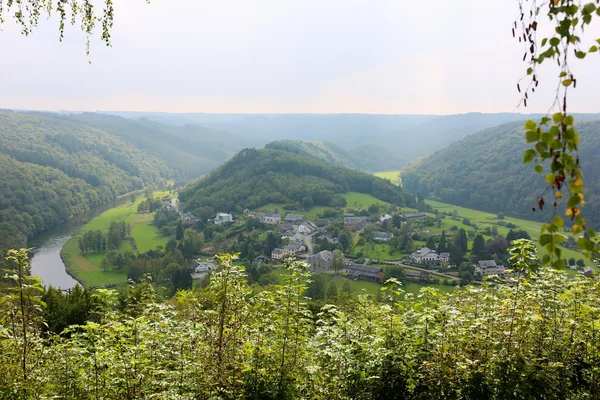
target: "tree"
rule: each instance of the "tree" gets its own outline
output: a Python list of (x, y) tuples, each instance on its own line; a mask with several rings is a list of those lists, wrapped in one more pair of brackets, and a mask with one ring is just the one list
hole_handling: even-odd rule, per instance
[(464, 257), (464, 253), (458, 245), (454, 244), (450, 247), (450, 263), (453, 265), (458, 265), (463, 261)]
[(313, 300), (322, 300), (325, 298), (326, 282), (326, 276), (322, 274), (315, 274), (312, 278), (312, 282), (309, 283), (306, 293), (307, 297), (311, 298)]
[(279, 244), (279, 241), (277, 237), (271, 232), (269, 232), (265, 240), (265, 253), (269, 255), (272, 253), (273, 249), (277, 248)]
[(132, 205), (135, 203), (137, 197), (135, 193), (131, 193), (129, 196), (129, 200)]
[(175, 237), (177, 241), (182, 240), (184, 236), (184, 231), (182, 223), (182, 221), (180, 220), (177, 225), (176, 232), (176, 237)]
[(403, 283), (407, 282), (406, 281), (404, 268), (399, 266), (391, 265), (389, 265), (384, 267), (383, 281), (386, 282), (389, 278), (394, 278)]
[(109, 227), (107, 235), (107, 245), (112, 248), (119, 249), (122, 237), (121, 234), (121, 223), (117, 222), (112, 222)]
[(144, 189), (144, 195), (147, 200), (152, 200), (154, 195), (154, 191), (152, 187), (153, 186), (149, 186)]
[(576, 265), (582, 268), (585, 266), (585, 261), (582, 259), (578, 259), (576, 263)]
[(346, 231), (344, 231), (340, 234), (339, 238), (339, 242), (343, 248), (344, 251), (348, 252), (350, 248), (350, 244), (352, 239), (352, 237), (350, 233)]
[(444, 230), (443, 230), (441, 235), (439, 244), (437, 249), (438, 253), (447, 252), (446, 235)]
[(431, 249), (435, 249), (435, 238), (434, 240), (433, 236), (429, 236), (426, 242), (426, 247), (427, 247)]
[(568, 265), (570, 266), (574, 266), (576, 265), (576, 261), (575, 258), (572, 257), (568, 259)]
[(481, 234), (478, 234), (474, 239), (472, 250), (472, 254), (476, 255), (480, 260), (485, 258), (485, 244), (486, 246), (485, 240)]
[(348, 295), (351, 295), (353, 291), (351, 286), (349, 282), (345, 281), (344, 284), (342, 288), (342, 292)]
[(337, 287), (334, 281), (333, 280), (328, 284), (327, 293), (327, 298), (333, 298), (337, 297), (338, 294)]
[(335, 250), (334, 252), (333, 250), (332, 261), (332, 267), (335, 273), (340, 273), (344, 268), (344, 258), (343, 253), (339, 250)]
[(467, 237), (466, 232), (462, 227), (458, 232), (454, 239), (454, 245), (458, 247), (462, 253), (463, 254), (467, 253), (468, 251), (468, 241)]

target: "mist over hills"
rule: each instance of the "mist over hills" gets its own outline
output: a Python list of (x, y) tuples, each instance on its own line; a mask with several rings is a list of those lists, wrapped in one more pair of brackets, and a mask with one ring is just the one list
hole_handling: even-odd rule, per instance
[[(162, 123), (178, 125), (195, 124), (210, 128), (228, 132), (251, 142), (253, 147), (260, 147), (270, 142), (282, 139), (325, 142), (334, 145), (352, 155), (350, 158), (360, 158), (363, 162), (351, 164), (352, 167), (367, 172), (399, 169), (409, 161), (432, 153), (477, 131), (513, 121), (519, 121), (531, 118), (540, 118), (542, 114), (496, 113), (473, 113), (449, 115), (409, 115), (397, 114), (393, 115), (361, 114), (221, 114), (187, 113), (181, 114), (134, 112), (106, 112), (134, 119), (144, 118)], [(599, 114), (575, 114), (578, 120), (600, 119)]]

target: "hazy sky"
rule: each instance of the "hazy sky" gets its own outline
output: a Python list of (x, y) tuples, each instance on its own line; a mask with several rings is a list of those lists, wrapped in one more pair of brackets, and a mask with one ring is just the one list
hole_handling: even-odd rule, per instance
[[(515, 84), (527, 67), (521, 61), (523, 49), (511, 36), (511, 25), (518, 13), (517, 0), (437, 0), (433, 1), (325, 0), (238, 0), (153, 0), (149, 6), (142, 0), (116, 0), (112, 49), (94, 41), (90, 58), (85, 55), (85, 37), (74, 28), (68, 29), (64, 43), (59, 43), (56, 20), (45, 20), (30, 37), (23, 37), (14, 22), (7, 22), (0, 33), (0, 108), (61, 110), (122, 110), (184, 112), (289, 112), (432, 113), (445, 114), (474, 111), (489, 112), (546, 112), (556, 87), (554, 67), (546, 68), (540, 88), (527, 109), (515, 109), (519, 99)], [(570, 103), (571, 111), (600, 112), (599, 89), (600, 55), (573, 64), (579, 83)]]

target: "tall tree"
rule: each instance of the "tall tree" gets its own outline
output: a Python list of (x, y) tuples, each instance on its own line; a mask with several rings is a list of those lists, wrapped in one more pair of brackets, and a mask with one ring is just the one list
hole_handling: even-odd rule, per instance
[(446, 237), (445, 230), (443, 230), (441, 235), (439, 244), (437, 249), (438, 253), (447, 252), (448, 250), (447, 245), (447, 241)]
[(485, 240), (481, 234), (478, 234), (474, 239), (472, 250), (472, 254), (476, 255), (479, 258), (477, 259), (481, 259), (485, 258), (486, 249), (485, 248), (485, 244), (486, 246)]
[(467, 237), (466, 232), (462, 227), (458, 232), (454, 239), (454, 243), (452, 244), (456, 245), (461, 251), (463, 255), (464, 254), (468, 252), (468, 239)]
[(339, 250), (335, 250), (334, 252), (333, 250), (332, 262), (332, 266), (335, 273), (338, 273), (342, 271), (344, 267), (344, 258), (343, 253)]
[(184, 231), (182, 223), (182, 221), (180, 220), (177, 225), (176, 230), (176, 240), (182, 240), (184, 236)]

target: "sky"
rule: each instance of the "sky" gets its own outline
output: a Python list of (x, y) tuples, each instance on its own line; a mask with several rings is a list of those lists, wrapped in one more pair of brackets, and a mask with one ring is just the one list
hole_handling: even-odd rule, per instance
[[(0, 108), (84, 111), (108, 110), (121, 111), (252, 113), (320, 113), (449, 114), (471, 112), (548, 112), (556, 89), (556, 67), (548, 65), (540, 71), (540, 86), (526, 108), (516, 108), (519, 100), (516, 83), (528, 67), (522, 62), (523, 48), (511, 35), (512, 23), (519, 14), (517, 0), (432, 0), (428, 1), (376, 0), (238, 0), (152, 0), (149, 5), (143, 0), (115, 0), (115, 21), (112, 33), (112, 47), (107, 47), (94, 38), (89, 58), (85, 53), (85, 36), (75, 27), (68, 27), (63, 43), (58, 41), (58, 24), (56, 19), (43, 20), (29, 37), (21, 35), (19, 27), (9, 19), (0, 30)], [(574, 112), (600, 112), (599, 89), (600, 54), (572, 65), (578, 79), (578, 88), (571, 93), (570, 110)], [(593, 36), (600, 37), (600, 29), (588, 31)]]

